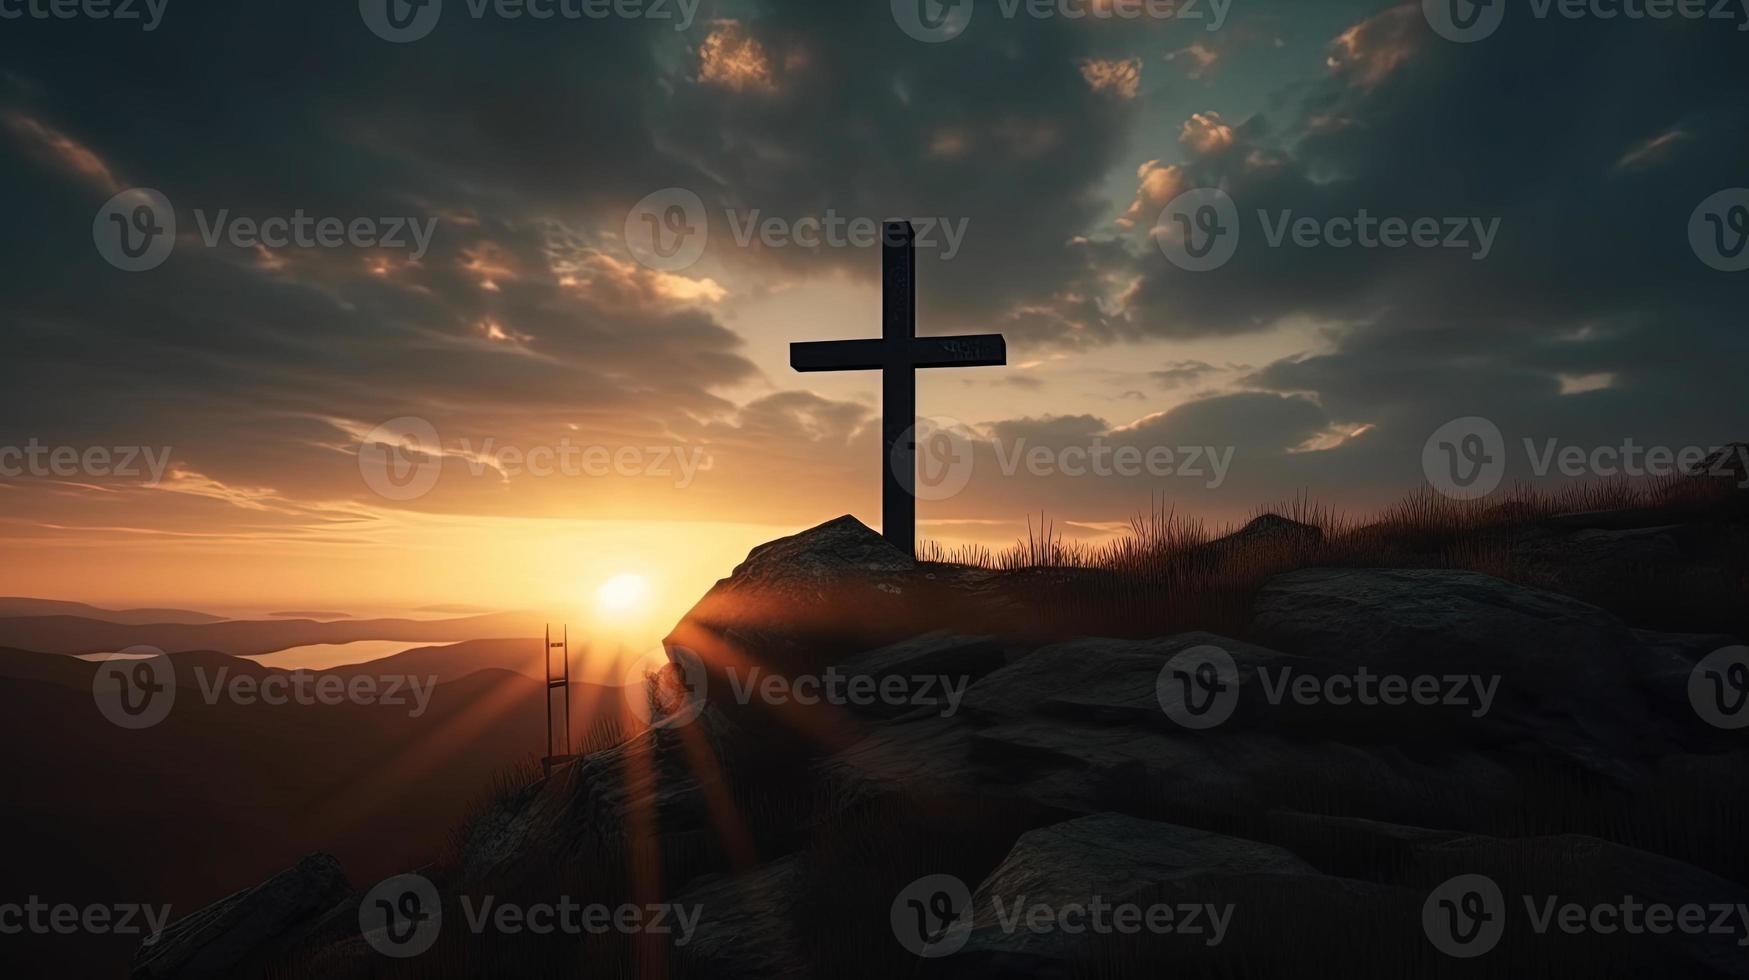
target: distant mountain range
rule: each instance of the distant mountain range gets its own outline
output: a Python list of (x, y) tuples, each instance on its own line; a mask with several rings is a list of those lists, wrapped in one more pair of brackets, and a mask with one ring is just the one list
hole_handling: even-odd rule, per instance
[(392, 640), (433, 643), (521, 636), (540, 637), (547, 623), (538, 615), (527, 613), (497, 613), (441, 620), (383, 619), (320, 621), (311, 619), (228, 620), (195, 612), (172, 610), (105, 610), (80, 604), (31, 599), (0, 599), (0, 647), (73, 655), (118, 652), (134, 646), (151, 646), (169, 653), (217, 651), (238, 656), (258, 655), (310, 644), (335, 644), (366, 640)]
[(0, 618), (65, 616), (86, 618), (111, 623), (132, 625), (163, 623), (186, 624), (200, 624), (222, 622), (225, 617), (187, 610), (150, 608), (119, 610), (111, 610), (77, 602), (21, 597), (0, 597)]

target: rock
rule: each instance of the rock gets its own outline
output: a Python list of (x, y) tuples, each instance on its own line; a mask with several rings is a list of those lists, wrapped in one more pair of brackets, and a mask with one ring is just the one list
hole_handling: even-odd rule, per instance
[(162, 934), (144, 941), (136, 955), (130, 975), (136, 980), (195, 980), (234, 976), (304, 938), (324, 914), (348, 898), (352, 890), (338, 862), (330, 855), (316, 852), (283, 872), (254, 887), (229, 896), (168, 926)]
[(794, 919), (796, 904), (803, 899), (801, 860), (793, 855), (739, 875), (709, 875), (696, 880), (675, 902), (683, 908), (693, 906), (700, 909), (697, 931), (674, 954), (704, 976), (754, 980), (800, 978), (810, 976)]
[(1705, 541), (1700, 528), (1678, 525), (1660, 526), (1611, 529), (1585, 528), (1558, 535), (1531, 536), (1516, 542), (1514, 558), (1522, 561), (1567, 565), (1592, 565), (1598, 563), (1614, 563), (1622, 565), (1669, 565), (1688, 561)]
[(1156, 692), (1161, 672), (1174, 655), (1197, 646), (1215, 646), (1229, 653), (1238, 665), (1242, 691), (1254, 683), (1257, 667), (1300, 659), (1213, 634), (1197, 632), (1154, 641), (1083, 639), (1038, 649), (973, 684), (964, 701), (969, 716), (988, 722), (1010, 721), (1037, 715), (1063, 717), (1085, 722), (1137, 724), (1146, 727), (1173, 727), (1162, 708)]
[[(545, 867), (551, 863), (585, 859), (604, 852), (622, 854), (658, 839), (664, 846), (707, 845), (717, 840), (710, 803), (713, 795), (729, 791), (724, 760), (733, 760), (738, 777), (753, 783), (783, 773), (789, 757), (781, 745), (762, 749), (752, 734), (707, 705), (690, 724), (676, 728), (651, 728), (617, 745), (588, 755), (488, 809), (468, 826), (462, 848), (464, 875), (471, 881)], [(702, 765), (704, 758), (719, 764)]]
[(1690, 475), (1723, 484), (1730, 489), (1739, 492), (1749, 489), (1749, 443), (1737, 442), (1720, 448), (1696, 466)]
[[(1332, 736), (1367, 732), (1354, 713), (1319, 709), (1283, 709), (1281, 721), (1271, 719), (1251, 670), (1258, 665), (1304, 661), (1213, 634), (1191, 633), (1155, 641), (1084, 640), (1048, 647), (1025, 655), (974, 684), (965, 699), (963, 718), (916, 717), (880, 726), (859, 742), (820, 761), (816, 770), (838, 800), (859, 801), (890, 794), (918, 798), (978, 793), (1069, 812), (1214, 813), (1228, 818), (1261, 812), (1291, 799), (1312, 807), (1339, 800), (1348, 806), (1376, 806), (1381, 814), (1421, 813), (1431, 819), (1461, 800), (1477, 808), (1504, 808), (1511, 784), (1500, 764), (1483, 759), (1472, 746), (1419, 744), (1415, 759), (1407, 758), (1391, 739), (1376, 737), (1390, 725), (1374, 723), (1370, 744), (1347, 744)], [(1209, 644), (1228, 649), (1242, 669), (1241, 710), (1216, 730), (1189, 732), (1162, 711), (1155, 691), (1161, 669), (1180, 651)]]
[(1214, 543), (1246, 544), (1262, 541), (1277, 542), (1291, 546), (1308, 547), (1322, 543), (1324, 536), (1321, 528), (1270, 513), (1266, 513), (1252, 520), (1238, 531)]
[(963, 692), (967, 686), (1005, 664), (1002, 646), (992, 636), (962, 636), (943, 629), (855, 656), (845, 665), (844, 672), (853, 679), (866, 678), (874, 690), (884, 686), (901, 693), (903, 698), (876, 697), (865, 703), (852, 703), (851, 708), (876, 716), (898, 716), (923, 707), (950, 712), (958, 707), (953, 691)]
[(891, 795), (912, 799), (949, 796), (990, 789), (988, 770), (971, 760), (972, 730), (955, 718), (922, 714), (877, 727), (861, 740), (816, 762), (813, 772), (820, 785), (847, 808)]
[(1279, 576), (1267, 582), (1252, 602), (1250, 627), (1260, 640), (1280, 648), (1333, 663), (1410, 676), (1474, 675), (1501, 679), (1489, 720), (1595, 771), (1623, 780), (1638, 773), (1637, 762), (1658, 751), (1633, 665), (1643, 651), (1626, 625), (1602, 610), (1566, 596), (1522, 587), (1478, 573), (1451, 570), (1309, 569)]
[[(1113, 597), (1119, 576), (1106, 571), (1082, 569), (1031, 569), (1000, 572), (956, 566), (917, 563), (853, 518), (845, 517), (755, 549), (730, 577), (717, 583), (663, 642), (671, 662), (681, 669), (702, 670), (710, 703), (728, 714), (761, 713), (761, 705), (737, 702), (730, 694), (753, 678), (774, 673), (789, 679), (822, 677), (829, 669), (878, 655), (872, 651), (907, 643), (957, 642), (945, 637), (1001, 637), (1029, 634), (1044, 597), (1065, 603), (1080, 595)], [(900, 648), (878, 656), (962, 660), (982, 669), (995, 664), (986, 646), (959, 651)], [(878, 673), (899, 668), (871, 661), (862, 669)]]
[(1643, 688), (1670, 715), (1687, 720), (1695, 718), (1688, 691), (1689, 682), (1697, 662), (1713, 652), (1738, 643), (1734, 638), (1723, 634), (1690, 634), (1635, 630), (1634, 634), (1644, 653), (1634, 661), (1636, 674)]
[[(1577, 834), (1509, 839), (1339, 817), (1277, 812), (1270, 814), (1271, 838), (1318, 864), (1325, 872), (1361, 877), (1414, 890), (1418, 905), (1433, 888), (1457, 875), (1481, 874), (1496, 882), (1503, 894), (1507, 921), (1502, 948), (1489, 955), (1516, 963), (1565, 963), (1577, 973), (1619, 972), (1625, 964), (1635, 968), (1624, 975), (1749, 976), (1749, 962), (1736, 942), (1749, 937), (1749, 922), (1738, 921), (1738, 911), (1749, 899), (1749, 889), (1680, 861)], [(1643, 906), (1653, 903), (1729, 908), (1730, 931), (1725, 934), (1562, 935), (1559, 928), (1537, 934), (1526, 902), (1540, 910), (1550, 898), (1589, 907), (1601, 904), (1620, 906), (1629, 897)]]
[[(1155, 937), (1167, 946), (1170, 961), (1182, 964), (1187, 958), (1235, 956), (1234, 964), (1256, 955), (1237, 936), (1275, 934), (1275, 942), (1291, 947), (1294, 924), (1282, 914), (1297, 907), (1300, 921), (1368, 905), (1384, 910), (1386, 888), (1328, 878), (1288, 851), (1272, 845), (1161, 822), (1107, 813), (1075, 819), (1023, 834), (1000, 865), (976, 887), (971, 908), (929, 948), (938, 951), (955, 950), (943, 962), (946, 974), (958, 977), (1049, 977), (1083, 975), (1090, 963), (1109, 963), (1123, 954), (1126, 936), (1115, 928), (1117, 906), (1169, 910), (1176, 933)], [(1028, 909), (1041, 908), (1074, 916), (1059, 923), (1043, 918), (1029, 924)], [(1312, 894), (1320, 896), (1312, 909), (1304, 907)], [(1103, 913), (1105, 927), (1091, 924)]]

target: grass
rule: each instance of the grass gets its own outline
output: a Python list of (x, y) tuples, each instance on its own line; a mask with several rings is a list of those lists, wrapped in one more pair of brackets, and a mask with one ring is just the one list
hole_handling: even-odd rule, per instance
[(1520, 485), (1476, 501), (1455, 500), (1425, 488), (1389, 506), (1370, 520), (1360, 520), (1301, 496), (1253, 512), (1252, 518), (1274, 515), (1317, 530), (1316, 536), (1264, 535), (1242, 540), (1230, 538), (1245, 525), (1213, 526), (1177, 511), (1162, 499), (1131, 518), (1127, 532), (1105, 542), (1068, 541), (1048, 517), (1028, 518), (1028, 537), (999, 552), (978, 545), (949, 548), (930, 540), (919, 543), (919, 560), (1003, 572), (1048, 569), (1112, 572), (1120, 581), (1100, 602), (1064, 601), (1039, 610), (1038, 628), (1043, 635), (1159, 635), (1202, 629), (1241, 637), (1252, 598), (1270, 577), (1307, 567), (1445, 568), (1479, 572), (1524, 585), (1564, 592), (1613, 610), (1640, 628), (1749, 634), (1749, 565), (1741, 553), (1721, 567), (1687, 575), (1629, 569), (1599, 583), (1583, 569), (1552, 568), (1528, 549), (1543, 523), (1560, 515), (1596, 512), (1653, 511), (1659, 524), (1718, 519), (1722, 508), (1735, 502), (1719, 483), (1684, 476), (1649, 480), (1613, 480), (1573, 485), (1551, 492)]

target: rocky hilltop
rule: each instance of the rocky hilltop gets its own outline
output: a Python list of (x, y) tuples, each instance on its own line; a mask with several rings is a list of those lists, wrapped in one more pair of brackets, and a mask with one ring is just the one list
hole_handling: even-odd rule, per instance
[[(1749, 809), (1743, 636), (1659, 631), (1573, 596), (1453, 568), (1308, 567), (1273, 575), (1249, 597), (1242, 629), (1157, 636), (1052, 635), (1038, 613), (1137, 589), (1109, 572), (1081, 569), (993, 571), (913, 561), (848, 516), (761, 547), (706, 595), (666, 640), (670, 666), (629, 694), (653, 719), (648, 730), (492, 800), (457, 835), (457, 848), (418, 873), (441, 910), (416, 955), (401, 956), (394, 919), (373, 935), (374, 907), (394, 908), (409, 892), (335, 885), (339, 871), (319, 858), (178, 924), (141, 955), (136, 976), (168, 979), (267, 970), (278, 976), (1072, 977), (1534, 975), (1749, 976), (1749, 849), (1741, 835)], [(1569, 518), (1525, 531), (1520, 545), (1546, 564), (1652, 570), (1719, 568), (1717, 534)], [(664, 931), (635, 915), (610, 929), (534, 932), (477, 915), (484, 900), (523, 909), (563, 901), (643, 910), (671, 906), (684, 927)], [(1274, 516), (1240, 534), (1315, 545), (1315, 531)], [(1708, 928), (1673, 927), (1684, 914)]]

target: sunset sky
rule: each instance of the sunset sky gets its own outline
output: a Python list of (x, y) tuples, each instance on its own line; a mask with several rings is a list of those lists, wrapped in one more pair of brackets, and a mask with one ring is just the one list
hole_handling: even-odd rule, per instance
[[(963, 34), (937, 44), (908, 37), (887, 2), (704, 3), (692, 19), (512, 19), (451, 0), (429, 37), (393, 44), (370, 30), (355, 3), (170, 1), (154, 30), (117, 21), (6, 20), (0, 27), (0, 185), (6, 203), (0, 447), (78, 449), (79, 471), (0, 474), (0, 594), (226, 609), (401, 610), (460, 603), (497, 608), (588, 601), (602, 581), (629, 571), (651, 579), (663, 617), (683, 608), (758, 543), (846, 513), (879, 522), (878, 377), (792, 373), (788, 343), (879, 334), (879, 248), (741, 245), (736, 228), (759, 218), (943, 219), (965, 231), (956, 251), (919, 249), (920, 334), (1003, 332), (1009, 366), (920, 374), (919, 408), (973, 433), (978, 461), (963, 492), (919, 505), (924, 537), (1005, 544), (1040, 510), (1082, 538), (1106, 535), (1155, 497), (1220, 523), (1299, 493), (1364, 512), (1423, 484), (1422, 446), (1448, 420), (1484, 415), (1512, 441), (1707, 446), (1747, 438), (1745, 279), (1696, 260), (1689, 219), (1710, 194), (1749, 184), (1748, 36), (1733, 23), (1512, 17), (1487, 40), (1458, 44), (1433, 33), (1419, 3), (1203, 1), (1173, 19), (1011, 17), (981, 0)], [(1266, 248), (1254, 212), (1499, 220), (1487, 258), (1452, 249)], [(1225, 479), (1004, 473), (998, 450), (1099, 445), (1230, 450)], [(436, 221), (428, 248), (208, 246), (203, 222), (294, 216)], [(1246, 216), (1240, 254), (1213, 273), (1183, 271), (1152, 240), (1162, 207), (1196, 186), (1226, 189)], [(175, 208), (175, 253), (149, 272), (116, 269), (94, 245), (94, 220), (114, 196), (154, 188)], [(698, 195), (709, 219), (703, 257), (683, 269), (643, 263), (624, 240), (640, 202), (676, 189)], [(428, 493), (400, 501), (373, 491), (359, 455), (386, 422), (428, 423), (439, 475)], [(568, 447), (619, 460), (609, 472), (527, 473), (495, 453)], [(145, 447), (163, 475), (91, 472), (90, 448)]]

